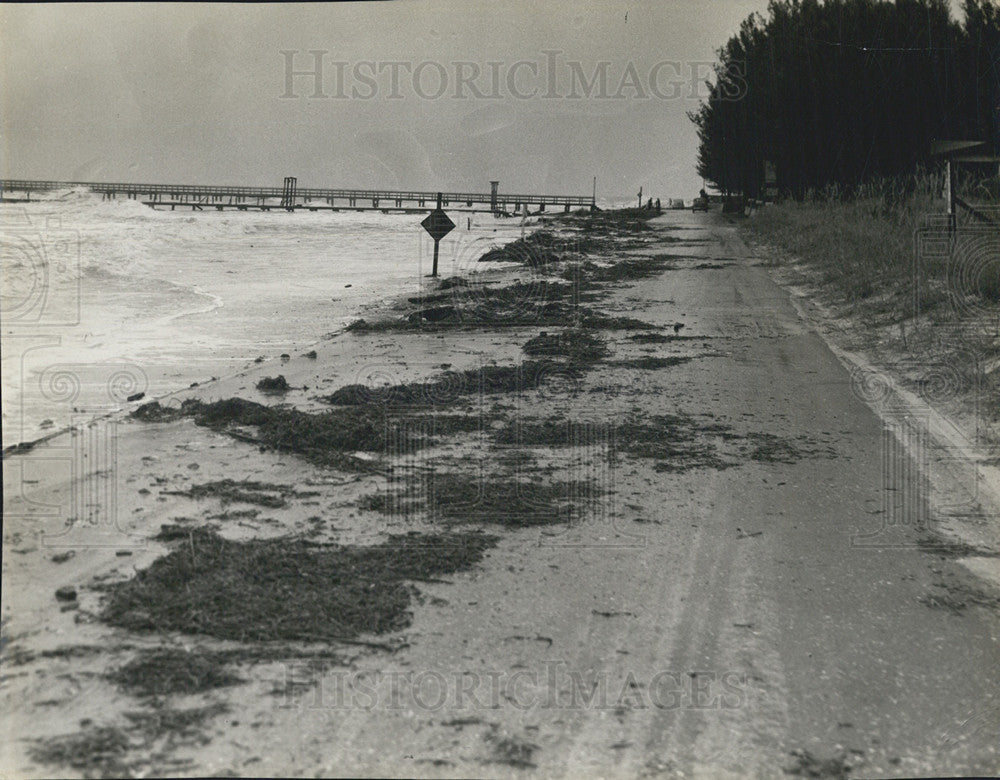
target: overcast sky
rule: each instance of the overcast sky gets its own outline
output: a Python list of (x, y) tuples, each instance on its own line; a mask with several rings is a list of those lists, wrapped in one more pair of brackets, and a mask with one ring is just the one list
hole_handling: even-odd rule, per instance
[(255, 5), (142, 4), (0, 6), (1, 117), (0, 170), (5, 178), (280, 185), (283, 176), (297, 175), (300, 186), (372, 187), (487, 191), (492, 178), (507, 192), (589, 194), (596, 175), (599, 196), (631, 195), (641, 186), (653, 197), (691, 197), (702, 184), (695, 174), (696, 135), (685, 113), (696, 108), (716, 52), (749, 13), (766, 10), (766, 0), (665, 0), (658, 2), (457, 2), (434, 0), (427, 2)]

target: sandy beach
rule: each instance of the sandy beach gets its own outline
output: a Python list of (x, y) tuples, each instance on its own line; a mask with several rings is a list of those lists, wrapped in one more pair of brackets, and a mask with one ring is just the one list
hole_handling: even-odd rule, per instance
[[(530, 235), (480, 258), (476, 274), (442, 277), (325, 335), (314, 348), (153, 400), (148, 399), (4, 458), (2, 770), (9, 777), (199, 775), (487, 777), (701, 777), (836, 776), (998, 771), (995, 705), (965, 710), (983, 691), (973, 671), (995, 659), (996, 595), (960, 563), (978, 548), (927, 548), (928, 526), (886, 523), (878, 513), (881, 422), (850, 389), (851, 377), (757, 255), (720, 214), (622, 212), (549, 219)], [(978, 593), (961, 619), (918, 601), (943, 578), (951, 595)], [(880, 534), (882, 554), (861, 552), (850, 540)], [(979, 524), (973, 542), (996, 550), (996, 528)], [(893, 675), (868, 675), (865, 669), (891, 662)], [(914, 716), (928, 700), (937, 702), (934, 718)]]

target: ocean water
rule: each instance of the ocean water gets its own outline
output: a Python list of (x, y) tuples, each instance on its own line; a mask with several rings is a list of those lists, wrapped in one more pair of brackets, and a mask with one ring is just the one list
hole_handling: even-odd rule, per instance
[[(302, 353), (326, 334), (341, 328), (367, 307), (419, 289), (430, 271), (433, 244), (419, 225), (422, 216), (368, 212), (314, 212), (162, 211), (128, 200), (105, 201), (88, 191), (54, 192), (39, 202), (0, 204), (0, 325), (2, 329), (3, 446), (32, 439), (123, 407), (128, 396), (141, 392), (153, 397), (240, 370), (255, 357)], [(458, 227), (440, 243), (440, 275), (475, 273), (476, 259), (492, 247), (517, 238), (522, 232), (521, 220), (451, 212)]]

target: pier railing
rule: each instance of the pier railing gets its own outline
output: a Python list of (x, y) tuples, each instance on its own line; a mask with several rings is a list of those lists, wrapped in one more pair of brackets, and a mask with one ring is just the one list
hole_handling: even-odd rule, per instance
[[(379, 190), (332, 188), (295, 188), (291, 200), (285, 187), (276, 187), (105, 182), (78, 182), (2, 179), (0, 183), (0, 196), (10, 200), (8, 193), (22, 193), (24, 200), (30, 200), (31, 193), (84, 188), (110, 199), (119, 197), (138, 200), (153, 206), (213, 206), (217, 208), (245, 208), (326, 209), (389, 210), (393, 209), (430, 210), (436, 206), (437, 192), (409, 190)], [(477, 205), (487, 205), (491, 211), (521, 210), (525, 206), (531, 207), (562, 206), (567, 210), (573, 207), (594, 207), (594, 197), (575, 195), (514, 194), (495, 192), (442, 192), (442, 204), (457, 209), (472, 209)]]

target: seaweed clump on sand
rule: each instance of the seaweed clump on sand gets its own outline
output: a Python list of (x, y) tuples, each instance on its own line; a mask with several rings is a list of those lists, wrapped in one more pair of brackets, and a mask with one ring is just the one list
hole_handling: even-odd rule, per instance
[[(222, 480), (192, 485), (189, 489), (182, 491), (163, 491), (167, 494), (181, 495), (198, 500), (199, 499), (215, 497), (220, 499), (223, 505), (234, 503), (246, 503), (271, 508), (280, 508), (286, 505), (286, 496), (298, 494), (291, 486), (247, 480), (237, 481), (228, 478)], [(166, 535), (162, 530), (159, 539), (169, 541), (173, 529), (165, 524)]]
[(634, 457), (655, 459), (655, 471), (676, 473), (703, 468), (724, 469), (737, 466), (736, 462), (724, 459), (711, 437), (718, 437), (726, 441), (740, 438), (729, 426), (719, 423), (700, 421), (689, 415), (653, 415), (642, 421), (628, 421), (614, 426), (615, 449)]
[(590, 332), (580, 329), (568, 329), (560, 332), (551, 334), (544, 332), (525, 343), (523, 349), (527, 355), (563, 358), (572, 363), (586, 364), (598, 361), (607, 356), (608, 350), (603, 340)]
[(34, 740), (28, 753), (36, 763), (55, 766), (67, 766), (87, 777), (120, 777), (165, 776), (176, 773), (179, 768), (188, 768), (188, 760), (168, 758), (168, 751), (177, 747), (208, 744), (209, 738), (204, 731), (207, 721), (229, 711), (224, 704), (219, 703), (195, 708), (176, 709), (157, 704), (152, 710), (132, 711), (124, 713), (125, 725), (103, 725), (87, 724), (79, 732)]
[(525, 237), (491, 250), (480, 257), (478, 262), (513, 262), (535, 268), (542, 268), (560, 260), (562, 253), (569, 249), (565, 239), (560, 239), (550, 231), (544, 230), (539, 230)]
[(44, 765), (67, 766), (80, 772), (86, 777), (132, 777), (134, 766), (126, 757), (133, 744), (127, 731), (115, 726), (91, 726), (76, 733), (63, 735), (43, 740), (37, 740), (29, 749), (29, 754), (33, 761)]
[(163, 406), (157, 401), (150, 401), (140, 406), (133, 411), (130, 416), (144, 422), (171, 422), (184, 416), (182, 409), (178, 407), (171, 407)]
[(608, 364), (616, 367), (643, 370), (655, 370), (672, 367), (686, 363), (692, 360), (693, 356), (668, 356), (664, 357), (650, 356), (642, 356), (644, 357), (616, 360)]
[(454, 534), (414, 534), (391, 537), (380, 545), (367, 547), (314, 544), (298, 538), (240, 541), (229, 541), (208, 530), (194, 529), (188, 539), (127, 581), (110, 586), (100, 618), (108, 624), (136, 631), (180, 632), (241, 641), (295, 640), (319, 642), (353, 638), (362, 633), (384, 633), (408, 626), (411, 591), (408, 581), (428, 580), (472, 567), (496, 541), (496, 537), (474, 533)]
[(578, 515), (584, 502), (594, 498), (599, 492), (598, 486), (583, 480), (540, 482), (529, 482), (511, 479), (490, 479), (475, 475), (442, 473), (435, 476), (428, 490), (427, 507), (433, 515), (441, 519), (462, 523), (479, 522), (493, 523), (511, 527), (521, 527), (570, 522)]
[(835, 449), (815, 443), (805, 435), (792, 439), (765, 433), (738, 433), (725, 424), (684, 414), (671, 414), (621, 421), (606, 419), (576, 421), (525, 417), (512, 421), (492, 432), (493, 442), (499, 445), (602, 448), (633, 457), (655, 460), (655, 471), (680, 473), (698, 469), (726, 469), (740, 465), (740, 460), (793, 464), (805, 457), (837, 457)]
[(644, 232), (652, 229), (646, 223), (649, 219), (658, 216), (657, 212), (644, 208), (635, 208), (629, 207), (595, 212), (587, 216), (584, 222), (584, 226), (596, 230), (635, 232)]
[(191, 651), (174, 648), (168, 648), (143, 652), (123, 666), (108, 674), (108, 679), (126, 692), (142, 696), (160, 696), (176, 694), (190, 694), (238, 684), (244, 680), (225, 668), (226, 654), (195, 650)]
[(614, 424), (606, 421), (572, 421), (567, 419), (521, 418), (510, 422), (493, 432), (493, 440), (497, 445), (531, 447), (580, 447), (605, 449), (611, 446), (614, 440)]
[(408, 481), (398, 490), (361, 497), (360, 508), (405, 516), (421, 511), (431, 518), (451, 524), (482, 523), (517, 528), (574, 522), (604, 492), (593, 480), (568, 480), (541, 482), (446, 472), (439, 472), (424, 476), (422, 481)]
[[(176, 416), (192, 417), (195, 423), (260, 446), (295, 453), (318, 465), (331, 466), (353, 470), (366, 470), (372, 465), (352, 456), (352, 452), (384, 452), (387, 439), (385, 416), (377, 410), (355, 409), (310, 413), (290, 408), (272, 407), (238, 398), (231, 398), (209, 403), (193, 400), (184, 401)], [(146, 418), (156, 419), (162, 414), (154, 407), (144, 412)]]
[[(481, 424), (479, 416), (455, 414), (423, 415), (400, 415), (393, 410), (370, 404), (369, 392), (381, 397), (379, 393), (354, 384), (338, 391), (336, 403), (351, 407), (314, 413), (289, 408), (268, 406), (238, 398), (231, 398), (210, 403), (191, 400), (182, 405), (178, 415), (194, 418), (195, 423), (259, 446), (294, 453), (317, 465), (334, 467), (350, 471), (370, 471), (377, 468), (377, 462), (353, 453), (383, 454), (393, 447), (403, 446), (409, 450), (434, 445), (439, 437), (478, 430)], [(240, 501), (267, 506), (279, 506), (260, 494), (259, 486), (223, 480), (199, 487), (200, 492), (185, 494), (195, 498), (215, 496), (227, 501)], [(507, 378), (499, 372), (499, 376), (489, 375), (487, 382), (501, 383)], [(438, 400), (443, 400), (445, 391), (437, 385)], [(255, 495), (244, 495), (249, 488)]]
[(256, 383), (257, 390), (263, 393), (272, 394), (283, 394), (288, 392), (291, 388), (287, 381), (283, 375), (279, 375), (276, 377), (264, 377)]
[(659, 333), (639, 333), (631, 336), (630, 339), (641, 343), (665, 343), (671, 341), (673, 337)]
[(496, 287), (481, 285), (411, 300), (425, 306), (407, 314), (404, 320), (372, 325), (369, 329), (397, 327), (404, 328), (435, 326), (463, 326), (476, 327), (489, 325), (503, 327), (537, 324), (569, 324), (580, 312), (587, 311), (579, 304), (597, 299), (596, 293), (582, 291), (580, 286), (547, 280), (535, 280), (528, 282), (519, 281)]
[(482, 738), (490, 745), (490, 763), (504, 764), (520, 769), (532, 769), (537, 768), (533, 755), (539, 750), (539, 746), (516, 735), (509, 735), (501, 733), (495, 724)]
[(648, 458), (656, 461), (654, 469), (665, 472), (682, 472), (702, 468), (725, 469), (739, 464), (725, 459), (713, 439), (718, 438), (727, 441), (741, 438), (726, 425), (700, 421), (688, 415), (656, 415), (640, 420), (599, 420), (579, 422), (524, 418), (512, 422), (493, 433), (496, 444), (526, 446), (607, 448), (611, 451), (639, 458)]
[(751, 432), (744, 437), (749, 449), (748, 457), (752, 460), (761, 462), (774, 463), (793, 464), (804, 458), (818, 457), (835, 458), (838, 454), (836, 450), (828, 446), (824, 446), (805, 435), (801, 435), (791, 438), (764, 432)]
[(628, 257), (602, 267), (590, 261), (567, 266), (561, 273), (562, 278), (569, 280), (585, 280), (591, 282), (619, 282), (634, 281), (653, 277), (663, 271), (673, 269), (672, 258), (667, 255), (658, 255), (654, 256)]
[(233, 425), (255, 426), (257, 437), (249, 437), (249, 441), (274, 449), (296, 453), (317, 464), (346, 468), (366, 468), (366, 463), (348, 455), (353, 452), (381, 452), (385, 450), (387, 429), (384, 416), (372, 410), (358, 409), (313, 413), (287, 408), (270, 407), (236, 398), (211, 403), (192, 405), (188, 409), (197, 424), (231, 433)]
[(608, 330), (649, 330), (655, 328), (651, 324), (633, 317), (607, 315), (597, 311), (584, 311), (579, 318), (579, 327)]
[(521, 393), (536, 388), (554, 374), (564, 375), (567, 368), (553, 361), (542, 360), (538, 361), (526, 361), (516, 366), (489, 366), (457, 372), (445, 372), (426, 382), (415, 382), (376, 387), (358, 384), (347, 385), (322, 398), (326, 403), (343, 406), (431, 406), (448, 404), (461, 397), (480, 394)]
[(632, 318), (611, 316), (586, 304), (598, 300), (601, 295), (584, 279), (577, 279), (575, 284), (543, 280), (531, 282), (518, 282), (498, 287), (469, 287), (453, 294), (439, 293), (410, 301), (421, 305), (404, 316), (370, 322), (358, 320), (346, 327), (349, 332), (389, 332), (468, 327), (517, 327), (531, 325), (574, 326), (605, 329), (649, 329), (649, 324)]

